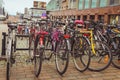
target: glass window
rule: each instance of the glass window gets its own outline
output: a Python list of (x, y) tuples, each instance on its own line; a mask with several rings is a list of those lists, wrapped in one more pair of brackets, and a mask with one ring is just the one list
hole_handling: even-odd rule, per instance
[(76, 2), (76, 0), (73, 0), (73, 2)]
[(118, 5), (120, 0), (110, 0), (110, 5)]
[(96, 8), (97, 6), (97, 1), (99, 0), (92, 0), (92, 3), (91, 8)]
[(107, 6), (107, 0), (100, 0), (100, 7), (104, 7)]
[(89, 1), (91, 0), (85, 0), (85, 9), (89, 8)]
[(79, 0), (79, 9), (83, 9), (83, 0)]

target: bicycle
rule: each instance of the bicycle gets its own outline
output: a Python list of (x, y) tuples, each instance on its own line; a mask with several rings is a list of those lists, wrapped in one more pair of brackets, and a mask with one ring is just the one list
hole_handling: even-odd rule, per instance
[(14, 58), (13, 54), (16, 50), (16, 36), (15, 29), (17, 28), (17, 24), (13, 23), (8, 23), (8, 28), (9, 26), (8, 33), (7, 43), (6, 52), (7, 61), (6, 74), (6, 79), (9, 80), (10, 80), (10, 74), (11, 70), (10, 70), (12, 66), (15, 62), (15, 56)]
[[(41, 39), (40, 35), (38, 36), (37, 36), (35, 44), (35, 54), (39, 54), (40, 57), (38, 58), (40, 58), (39, 65), (37, 64), (39, 67), (40, 68), (36, 70), (39, 71), (37, 76), (38, 78), (38, 76), (40, 73), (40, 72), (42, 65), (42, 61), (45, 60), (50, 60), (53, 54), (55, 57), (55, 61), (57, 70), (60, 75), (62, 75), (66, 72), (68, 64), (68, 60), (69, 60), (68, 56), (68, 52), (67, 48), (68, 50), (66, 42), (67, 37), (66, 39), (65, 34), (63, 37), (62, 35), (58, 28), (54, 28), (56, 29), (52, 32), (54, 33), (51, 33), (52, 37), (49, 35), (48, 36), (43, 38)], [(42, 50), (41, 51), (41, 46), (39, 49), (39, 47), (37, 48), (39, 42), (38, 41), (42, 42), (43, 43), (39, 45), (42, 46)], [(40, 50), (41, 52), (38, 53), (37, 50)], [(59, 64), (62, 62), (64, 64)], [(43, 39), (44, 39), (45, 42), (43, 42)], [(51, 51), (50, 52), (50, 53), (47, 52)], [(66, 53), (65, 51), (66, 49)], [(63, 44), (64, 43), (66, 44)]]
[(79, 30), (76, 29), (79, 29), (84, 26), (80, 24), (84, 24), (79, 20), (74, 20), (76, 21), (69, 22), (66, 28), (66, 31), (69, 35), (70, 33), (71, 38), (70, 36), (70, 46), (71, 44), (70, 48), (71, 46), (70, 50), (71, 56), (72, 56), (75, 67), (78, 71), (83, 72), (88, 69), (90, 62), (90, 53), (91, 55), (89, 45), (87, 40), (86, 37), (83, 36), (83, 34), (81, 34)]
[(113, 57), (112, 61), (112, 65), (117, 68), (120, 69), (120, 62), (119, 64), (120, 56), (120, 52), (119, 54), (120, 50), (119, 48), (120, 48), (119, 44), (120, 46), (120, 32), (118, 27), (115, 27), (115, 25), (108, 25), (108, 29), (107, 27), (105, 37), (107, 40), (107, 42), (106, 42), (109, 46), (112, 52)]
[(47, 26), (46, 25), (46, 20), (41, 20), (37, 22), (39, 25), (38, 32), (35, 33), (35, 40), (32, 42), (34, 42), (33, 45), (33, 54), (34, 68), (35, 76), (38, 77), (41, 71), (42, 67), (42, 62), (44, 59), (43, 54), (44, 56), (45, 46), (45, 38), (47, 34), (48, 36), (48, 32), (45, 30)]
[[(92, 71), (100, 71), (104, 70), (110, 66), (108, 65), (110, 65), (112, 60), (112, 56), (111, 51), (108, 45), (104, 42), (100, 40), (99, 39), (98, 37), (100, 36), (96, 36), (94, 32), (96, 30), (96, 26), (95, 28), (96, 24), (94, 22), (91, 28), (90, 25), (89, 25), (88, 29), (84, 30), (82, 30), (79, 32), (85, 34), (85, 33), (90, 35), (83, 35), (87, 37), (87, 41), (89, 41), (89, 46), (91, 50), (91, 61), (88, 69)], [(91, 24), (92, 23), (88, 23), (86, 24)]]

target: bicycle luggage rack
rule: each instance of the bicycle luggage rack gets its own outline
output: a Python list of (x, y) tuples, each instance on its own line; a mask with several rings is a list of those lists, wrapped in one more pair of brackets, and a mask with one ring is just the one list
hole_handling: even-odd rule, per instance
[[(6, 58), (4, 57), (6, 54), (6, 36), (8, 36), (4, 31), (2, 34), (3, 38), (2, 36), (2, 48), (0, 60), (3, 58)], [(29, 35), (23, 34), (25, 35), (17, 34), (16, 37), (28, 37), (30, 40), (30, 35), (28, 34)], [(29, 45), (28, 48), (16, 48), (16, 50), (29, 50)], [(16, 40), (16, 42), (17, 42), (17, 41)]]

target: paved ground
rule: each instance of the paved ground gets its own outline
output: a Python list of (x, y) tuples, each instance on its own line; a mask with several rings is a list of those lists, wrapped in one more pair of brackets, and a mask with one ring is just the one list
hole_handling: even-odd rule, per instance
[[(119, 69), (117, 69), (111, 66), (107, 69), (101, 72), (92, 72), (88, 70), (83, 73), (80, 72), (75, 69), (73, 64), (71, 59), (69, 66), (69, 67), (66, 73), (62, 76), (61, 76), (57, 73), (54, 61), (54, 59), (53, 59), (50, 61), (44, 61), (41, 73), (39, 77), (37, 78), (35, 78), (33, 69), (34, 71), (33, 64), (31, 63), (27, 63), (25, 62), (28, 56), (28, 51), (18, 51), (14, 54), (18, 55), (16, 57), (16, 62), (13, 66), (11, 70), (12, 70), (11, 76), (11, 80), (120, 80), (120, 73)], [(6, 62), (4, 61), (0, 61), (0, 80), (6, 80)], [(20, 40), (22, 39), (20, 38), (18, 38), (17, 47), (23, 47), (27, 48), (29, 46), (25, 45), (28, 44), (27, 39)], [(1, 31), (4, 28), (0, 28)]]
[[(60, 76), (57, 72), (55, 67), (54, 62), (46, 62), (48, 61), (44, 62), (41, 74), (40, 75), (38, 78), (35, 78), (33, 70), (33, 65), (29, 63), (29, 64), (18, 62), (12, 67), (11, 80), (120, 80), (120, 71), (117, 69), (110, 66), (109, 68), (101, 72), (94, 72), (88, 71), (88, 70), (83, 73), (77, 71), (74, 67), (72, 62), (71, 62), (67, 71), (63, 76)], [(1, 62), (0, 69), (0, 80), (5, 80), (6, 75), (5, 71), (6, 73), (5, 63)]]

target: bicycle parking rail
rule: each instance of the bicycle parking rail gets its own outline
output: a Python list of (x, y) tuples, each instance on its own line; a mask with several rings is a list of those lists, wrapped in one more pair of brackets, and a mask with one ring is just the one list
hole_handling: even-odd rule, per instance
[[(6, 55), (6, 39), (8, 35), (8, 33), (7, 35), (4, 31), (2, 34), (2, 47), (1, 56), (4, 56)], [(20, 37), (18, 38), (23, 37), (24, 38), (30, 38), (30, 35), (28, 34), (17, 34), (16, 36), (17, 38)], [(29, 50), (29, 43), (28, 45), (28, 47), (26, 48), (17, 48), (16, 46), (16, 50)], [(29, 39), (28, 39), (28, 43), (29, 42)], [(17, 44), (17, 41), (16, 42)], [(5, 57), (3, 57), (3, 58), (4, 58)]]
[(3, 38), (2, 39), (2, 50), (1, 55), (4, 56), (6, 52), (5, 48), (6, 44), (5, 45), (6, 41), (6, 33), (4, 31), (2, 34)]

